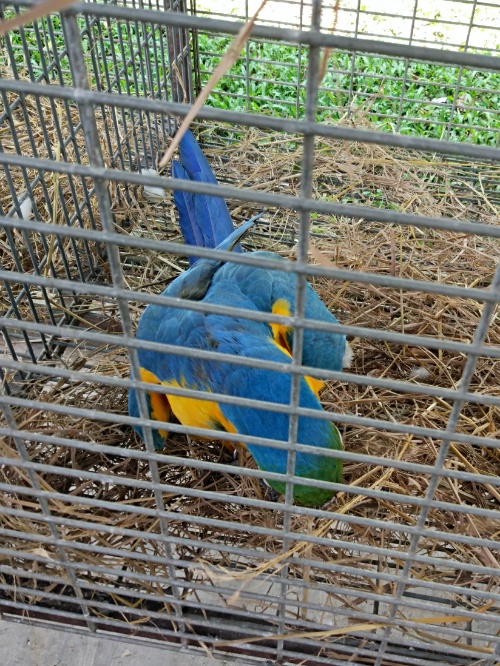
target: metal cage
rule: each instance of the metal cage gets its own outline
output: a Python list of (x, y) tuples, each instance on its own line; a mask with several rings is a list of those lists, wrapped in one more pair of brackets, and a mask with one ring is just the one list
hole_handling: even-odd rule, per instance
[[(346, 372), (324, 371), (326, 416), (343, 431), (345, 475), (334, 502), (316, 509), (294, 505), (290, 493), (297, 445), (298, 383), (304, 371), (299, 343), (286, 370), (296, 378), (287, 410), (291, 423), (286, 496), (271, 498), (258, 481), (265, 476), (243, 455), (232, 461), (219, 442), (196, 439), (208, 433), (171, 423), (171, 449), (159, 453), (136, 438), (126, 404), (127, 388), (146, 389), (147, 383), (129, 380), (129, 367), (138, 368), (135, 323), (148, 302), (162, 303), (162, 288), (186, 266), (171, 197), (172, 179), (151, 172), (181, 119), (253, 8), (247, 3), (123, 2), (81, 3), (5, 34), (0, 61), (0, 158), (1, 402), (0, 609), (3, 618), (246, 661), (289, 664), (500, 664), (498, 564), (499, 504), (499, 338), (497, 306), (500, 297), (499, 160), (500, 20), (496, 3), (473, 0), (405, 0), (395, 13), (387, 3), (268, 0), (235, 66), (219, 82), (199, 116), (197, 130), (221, 184), (183, 183), (181, 189), (225, 196), (236, 221), (266, 209), (266, 222), (250, 235), (248, 248), (272, 248), (290, 261), (280, 262), (240, 254), (230, 260), (297, 273), (299, 293), (308, 278), (342, 322), (333, 329), (353, 338), (354, 367)], [(11, 0), (0, 3), (4, 20), (37, 3)], [(312, 324), (300, 305), (289, 322), (298, 336)], [(148, 198), (148, 188), (165, 188), (162, 200)], [(221, 440), (238, 441), (243, 437), (221, 432)], [(204, 309), (186, 300), (177, 307)], [(142, 415), (146, 433), (153, 423)]]

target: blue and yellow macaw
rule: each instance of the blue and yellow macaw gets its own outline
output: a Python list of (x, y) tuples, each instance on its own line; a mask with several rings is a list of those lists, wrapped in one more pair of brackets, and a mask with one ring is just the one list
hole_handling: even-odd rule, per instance
[[(231, 355), (289, 364), (292, 360), (293, 330), (285, 325), (263, 323), (232, 316), (196, 312), (151, 304), (145, 309), (138, 326), (136, 338), (194, 349), (215, 351), (228, 354), (228, 362), (223, 362), (139, 349), (141, 380), (169, 387), (180, 387), (281, 404), (290, 404), (291, 375), (260, 368), (252, 368), (231, 363)], [(290, 315), (294, 312), (296, 276), (284, 272), (199, 258), (164, 290), (165, 295), (280, 315)], [(148, 392), (147, 396), (150, 418), (168, 422), (172, 411), (181, 424), (188, 426), (284, 441), (289, 437), (289, 415), (261, 409), (244, 407), (212, 401)], [(239, 251), (238, 243), (253, 223), (252, 219), (235, 231), (224, 199), (175, 191), (174, 198), (184, 239), (192, 245)], [(310, 487), (307, 478), (336, 482), (341, 481), (342, 467), (339, 459), (299, 451), (296, 455), (295, 475), (304, 478), (304, 484), (294, 484), (294, 499), (304, 505), (317, 506), (332, 498), (334, 491)], [(350, 362), (350, 350), (344, 335), (305, 329), (304, 334), (303, 363), (311, 367), (339, 370)], [(188, 131), (180, 143), (181, 164), (174, 162), (172, 169), (174, 177), (213, 183), (217, 182), (193, 135)], [(298, 442), (322, 449), (342, 449), (341, 437), (335, 425), (329, 421), (300, 416), (298, 426)], [(262, 471), (287, 473), (287, 450), (248, 444), (247, 448)], [(323, 383), (311, 376), (301, 378), (300, 407), (323, 411), (318, 396)], [(333, 323), (337, 322), (308, 283), (306, 294), (305, 314), (307, 318)], [(165, 430), (152, 430), (155, 448), (163, 448), (169, 435)], [(129, 396), (129, 414), (139, 416), (136, 392), (131, 390)], [(269, 484), (280, 493), (285, 493), (285, 483), (269, 480)], [(258, 251), (253, 256), (285, 260), (273, 253)]]

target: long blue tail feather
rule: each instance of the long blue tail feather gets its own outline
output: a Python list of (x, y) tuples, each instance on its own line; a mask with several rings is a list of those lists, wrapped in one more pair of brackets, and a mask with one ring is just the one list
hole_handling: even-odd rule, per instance
[(217, 184), (217, 181), (206, 158), (191, 131), (188, 129), (181, 140), (179, 147), (181, 162), (192, 180), (196, 180), (202, 182)]
[[(194, 194), (189, 192), (173, 191), (174, 203), (178, 212), (182, 234), (187, 244), (198, 246), (204, 246), (204, 238), (196, 218)], [(190, 180), (189, 174), (183, 166), (177, 161), (173, 161), (172, 166), (172, 177), (180, 179)], [(197, 261), (197, 257), (190, 257), (190, 263), (191, 265)]]
[[(205, 247), (215, 248), (233, 232), (234, 226), (226, 203), (223, 198), (197, 194), (190, 194), (174, 190), (174, 201), (179, 213), (179, 222), (184, 239), (187, 244)], [(173, 160), (172, 169), (172, 177), (214, 184), (218, 183), (202, 151), (189, 129), (180, 142), (180, 151), (181, 163)], [(190, 257), (190, 265), (195, 264), (198, 258)], [(233, 250), (241, 253), (242, 249), (239, 244)]]

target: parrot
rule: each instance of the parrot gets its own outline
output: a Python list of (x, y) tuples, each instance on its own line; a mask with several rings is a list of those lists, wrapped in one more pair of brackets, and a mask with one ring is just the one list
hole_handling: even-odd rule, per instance
[[(162, 386), (191, 389), (286, 405), (290, 403), (292, 375), (267, 369), (239, 365), (231, 362), (231, 356), (258, 359), (285, 364), (292, 363), (293, 329), (282, 324), (253, 321), (236, 316), (219, 315), (210, 311), (210, 304), (235, 307), (251, 311), (290, 316), (294, 312), (296, 275), (277, 270), (216, 260), (191, 257), (190, 267), (170, 283), (162, 294), (167, 296), (202, 302), (208, 306), (206, 313), (154, 304), (148, 305), (140, 317), (136, 334), (137, 339), (163, 343), (186, 348), (186, 356), (142, 349), (138, 350), (141, 380)], [(290, 415), (280, 412), (154, 392), (145, 392), (150, 419), (168, 422), (173, 414), (182, 425), (215, 431), (232, 433), (287, 442), (289, 437)], [(295, 475), (302, 480), (293, 484), (293, 498), (299, 505), (319, 506), (333, 498), (334, 490), (308, 486), (307, 478), (339, 483), (343, 477), (341, 459), (321, 455), (321, 449), (342, 450), (342, 441), (337, 426), (328, 420), (299, 415), (297, 441), (317, 448), (319, 453), (296, 452)], [(174, 199), (183, 236), (187, 244), (236, 252), (242, 252), (240, 242), (259, 215), (235, 229), (224, 198), (174, 191)], [(344, 335), (304, 328), (303, 364), (315, 368), (339, 370), (350, 365), (352, 353)], [(192, 133), (189, 129), (180, 142), (180, 161), (172, 164), (172, 177), (217, 184), (217, 180)], [(244, 444), (261, 471), (286, 474), (288, 451), (268, 445)], [(318, 398), (323, 382), (313, 377), (300, 377), (299, 406), (320, 412), (324, 411)], [(338, 323), (311, 286), (306, 283), (305, 318), (326, 322)], [(224, 362), (189, 356), (189, 349), (226, 353), (229, 359)], [(161, 450), (168, 444), (168, 431), (152, 429), (154, 447)], [(139, 417), (136, 391), (129, 390), (129, 415)], [(281, 255), (266, 251), (253, 251), (252, 256), (286, 261)], [(266, 478), (267, 483), (280, 494), (285, 494), (286, 483)], [(136, 427), (138, 434), (143, 437), (142, 428)]]

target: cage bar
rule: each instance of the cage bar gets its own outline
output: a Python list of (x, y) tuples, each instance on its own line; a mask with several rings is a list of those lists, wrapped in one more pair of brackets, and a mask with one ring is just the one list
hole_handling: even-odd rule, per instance
[[(193, 127), (220, 184), (176, 180), (154, 171), (177, 126), (255, 6), (246, 1), (124, 0), (77, 4), (6, 33), (0, 48), (0, 330), (2, 334), (0, 449), (0, 611), (2, 618), (174, 649), (251, 663), (493, 665), (499, 660), (499, 447), (500, 143), (500, 24), (495, 4), (478, 0), (402, 0), (397, 12), (384, 0), (371, 3), (269, 0), (233, 68), (221, 78)], [(164, 387), (141, 380), (137, 353), (144, 349), (184, 356), (187, 348), (136, 339), (135, 326), (148, 303), (189, 312), (292, 327), (294, 339), (290, 364), (243, 357), (231, 359), (235, 367), (266, 369), (291, 376), (291, 396), (262, 401), (183, 386)], [(202, 256), (296, 276), (296, 310), (289, 316), (161, 295), (166, 286), (187, 268), (186, 256)], [(151, 392), (288, 415), (288, 440), (215, 431), (152, 419), (146, 398)], [(180, 191), (224, 196), (236, 224), (263, 210), (266, 214), (245, 241), (242, 255), (183, 245), (171, 193), (174, 186)], [(319, 452), (314, 442), (299, 442), (298, 420), (307, 417), (335, 423), (341, 432), (345, 450), (323, 453), (344, 463), (340, 482), (310, 480), (311, 487), (335, 490), (335, 499), (322, 506), (299, 506), (293, 499), (298, 454)], [(304, 335), (315, 330), (348, 335), (354, 349), (353, 367), (339, 371), (310, 367), (304, 360)], [(223, 442), (286, 450), (288, 463), (283, 474), (259, 469), (248, 452), (232, 457)], [(306, 317), (305, 288), (309, 281), (340, 323), (326, 323)], [(300, 405), (302, 376), (325, 380), (322, 413)], [(0, 1), (0, 17), (7, 19), (36, 4), (25, 0)], [(151, 431), (162, 425), (169, 431), (168, 449), (155, 450)], [(217, 350), (188, 349), (192, 359), (228, 360)], [(127, 414), (127, 391), (137, 390), (140, 417)], [(270, 494), (263, 480), (284, 482), (284, 496)], [(148, 198), (146, 186), (166, 190), (162, 200)], [(325, 52), (328, 56), (323, 79), (317, 76)], [(251, 254), (261, 248), (282, 256)], [(144, 443), (132, 430), (142, 427)]]

